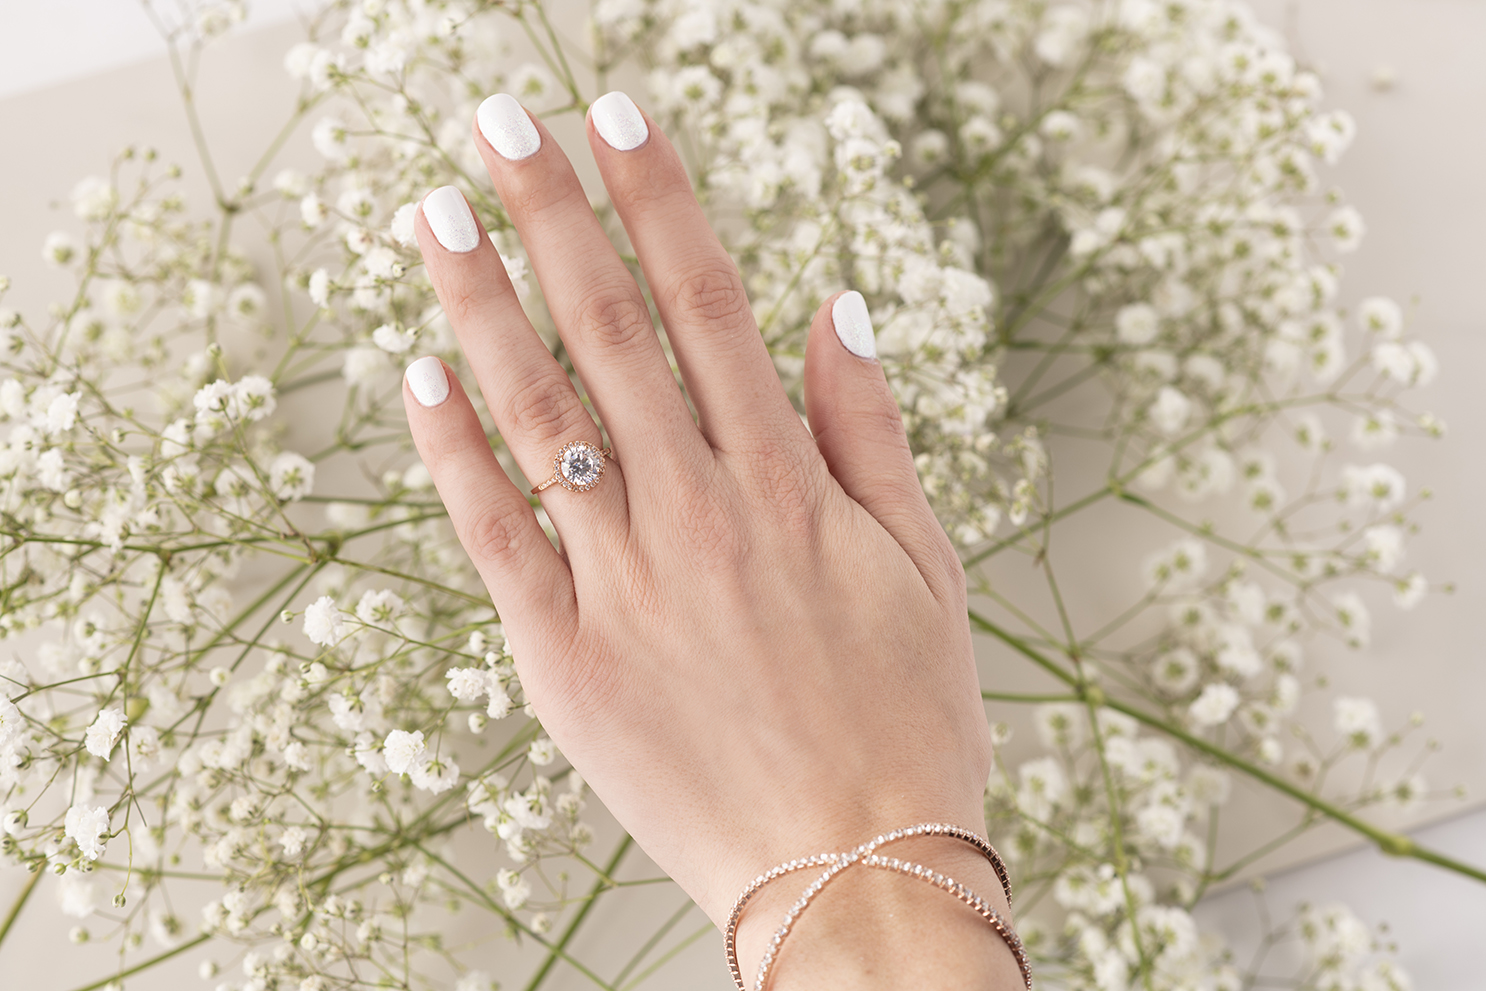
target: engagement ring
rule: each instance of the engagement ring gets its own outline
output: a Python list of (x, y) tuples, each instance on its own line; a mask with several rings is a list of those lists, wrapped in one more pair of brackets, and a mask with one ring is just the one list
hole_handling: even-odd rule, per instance
[(572, 491), (587, 491), (595, 487), (603, 475), (607, 458), (613, 456), (610, 448), (600, 449), (586, 442), (572, 442), (560, 448), (553, 459), (554, 472), (551, 478), (532, 489), (532, 494), (538, 493), (554, 484), (559, 484)]

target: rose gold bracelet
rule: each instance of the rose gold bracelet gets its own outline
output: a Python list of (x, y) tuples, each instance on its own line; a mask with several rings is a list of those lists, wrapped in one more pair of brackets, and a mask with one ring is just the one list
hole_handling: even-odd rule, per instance
[[(746, 904), (766, 884), (785, 874), (812, 867), (826, 866), (826, 870), (809, 886), (791, 908), (765, 950), (755, 984), (755, 991), (763, 991), (771, 966), (794, 923), (817, 893), (840, 872), (858, 863), (895, 870), (887, 865), (905, 862), (877, 857), (874, 852), (885, 844), (921, 835), (943, 835), (968, 843), (985, 855), (997, 874), (1009, 905), (1012, 899), (1009, 874), (1000, 856), (988, 842), (973, 831), (950, 824), (926, 823), (882, 834), (850, 851), (820, 854), (783, 863), (760, 875), (740, 894), (734, 905), (724, 932), (726, 953), (730, 971), (738, 991), (746, 991), (736, 950), (737, 929)], [(1031, 989), (1031, 974), (1020, 939), (1000, 915), (977, 895), (946, 877), (928, 872), (928, 879), (977, 911), (1007, 943), (1016, 957), (1027, 987)], [(933, 881), (936, 876), (949, 885)]]
[(987, 922), (1013, 953), (1027, 991), (1032, 991), (1033, 983), (1029, 959), (1021, 939), (1000, 914), (975, 893), (950, 877), (935, 872), (918, 864), (873, 855), (863, 859), (862, 864), (867, 867), (889, 870), (909, 876), (919, 878), (949, 893), (976, 912), (983, 920)]

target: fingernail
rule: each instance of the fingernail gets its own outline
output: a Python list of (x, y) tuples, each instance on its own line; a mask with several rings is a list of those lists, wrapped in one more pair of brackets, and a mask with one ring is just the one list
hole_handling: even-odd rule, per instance
[(597, 99), (591, 106), (591, 115), (596, 129), (605, 142), (615, 149), (621, 151), (633, 150), (645, 143), (648, 138), (648, 128), (644, 118), (632, 100), (624, 92), (612, 91)]
[(440, 405), (449, 396), (450, 388), (444, 367), (440, 359), (431, 355), (419, 358), (408, 366), (405, 372), (405, 377), (411, 391), (420, 405), (429, 408)]
[(843, 346), (856, 356), (868, 359), (876, 358), (875, 339), (870, 317), (864, 298), (858, 291), (849, 291), (838, 297), (832, 306), (832, 318), (835, 331)]
[(430, 192), (423, 202), (423, 212), (436, 238), (445, 249), (459, 253), (466, 253), (475, 249), (480, 242), (482, 231), (462, 193), (455, 186), (447, 185)]
[(505, 159), (515, 161), (527, 158), (536, 153), (541, 145), (540, 136), (530, 118), (518, 101), (508, 94), (499, 93), (489, 97), (481, 103), (477, 111), (477, 123), (482, 134), (495, 150)]

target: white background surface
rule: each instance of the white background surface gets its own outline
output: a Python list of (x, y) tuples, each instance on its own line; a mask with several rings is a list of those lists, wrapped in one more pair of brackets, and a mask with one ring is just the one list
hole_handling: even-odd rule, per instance
[[(0, 0), (0, 98), (38, 89), (166, 53), (165, 45), (139, 0)], [(291, 19), (298, 11), (309, 6), (301, 0), (250, 0), (244, 29), (257, 28)], [(174, 7), (174, 0), (154, 0), (165, 11)]]
[[(1343, 661), (1348, 691), (1378, 697), (1390, 725), (1419, 709), (1447, 748), (1426, 772), (1436, 786), (1463, 785), (1486, 796), (1486, 664), (1482, 663), (1480, 615), (1486, 603), (1486, 515), (1479, 510), (1486, 480), (1481, 452), (1486, 420), (1481, 383), (1486, 357), (1486, 3), (1480, 0), (1260, 0), (1255, 5), (1267, 22), (1287, 30), (1296, 54), (1321, 68), (1330, 105), (1347, 108), (1359, 122), (1359, 139), (1340, 167), (1326, 175), (1363, 211), (1369, 230), (1362, 251), (1349, 259), (1343, 290), (1346, 301), (1381, 293), (1412, 303), (1412, 319), (1440, 356), (1443, 370), (1426, 403), (1451, 425), (1442, 444), (1405, 446), (1389, 454), (1416, 484), (1439, 494), (1421, 515), (1426, 530), (1410, 551), (1410, 562), (1432, 578), (1459, 586), (1454, 598), (1438, 597), (1403, 617), (1378, 607), (1373, 648)], [(66, 283), (39, 266), (38, 247), (48, 230), (71, 225), (67, 212), (50, 209), (81, 175), (102, 171), (125, 140), (149, 141), (189, 167), (193, 163), (170, 94), (159, 41), (134, 0), (0, 0), (0, 129), (9, 153), (0, 163), (0, 271), (17, 279), (10, 305), (40, 306)], [(1486, 963), (1476, 950), (1486, 929), (1486, 890), (1426, 867), (1360, 850), (1270, 878), (1270, 901), (1279, 910), (1298, 900), (1345, 900), (1370, 922), (1389, 920), (1420, 991), (1461, 991), (1486, 987)], [(290, 92), (279, 65), (287, 33), (278, 30), (234, 41), (224, 50), (223, 76), (202, 85), (208, 130), (223, 151), (224, 173), (264, 144)], [(1418, 832), (1418, 838), (1478, 864), (1486, 864), (1486, 814), (1475, 812)], [(1200, 913), (1206, 922), (1238, 934), (1252, 914), (1249, 893), (1241, 889), (1211, 898)], [(43, 944), (9, 944), (0, 965), (0, 984), (9, 989), (11, 975), (51, 973)], [(705, 939), (674, 971), (674, 987), (723, 986)], [(253, 25), (292, 18), (297, 0), (256, 0)], [(1367, 81), (1383, 65), (1394, 69), (1398, 85), (1384, 93)], [(1347, 838), (1332, 833), (1310, 849), (1335, 851)], [(0, 906), (15, 885), (0, 875)], [(1437, 804), (1425, 812), (1436, 816), (1460, 807)], [(98, 73), (153, 57), (134, 68)]]

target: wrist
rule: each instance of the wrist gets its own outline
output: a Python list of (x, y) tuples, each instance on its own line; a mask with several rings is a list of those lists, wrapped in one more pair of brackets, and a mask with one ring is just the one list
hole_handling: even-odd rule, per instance
[[(952, 893), (923, 879), (859, 863), (836, 873), (792, 923), (789, 937), (773, 956), (767, 991), (824, 986), (846, 989), (901, 988), (1020, 988), (1023, 984), (1015, 955), (981, 914)], [(878, 851), (878, 855), (920, 865), (967, 888), (1009, 926), (1011, 919), (1000, 875), (980, 850), (948, 836), (921, 835), (901, 839)], [(745, 986), (754, 987), (759, 965), (789, 909), (825, 870), (823, 866), (788, 874), (766, 885), (749, 903), (738, 931), (738, 957)]]

